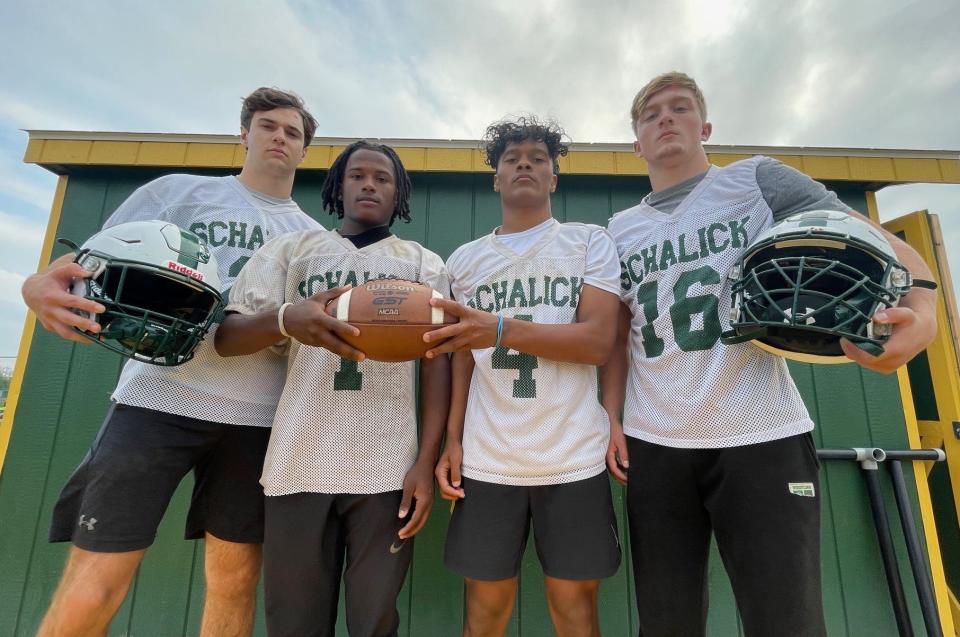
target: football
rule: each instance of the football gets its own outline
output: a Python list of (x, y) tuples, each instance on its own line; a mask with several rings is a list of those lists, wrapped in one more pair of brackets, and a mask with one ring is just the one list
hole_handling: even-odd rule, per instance
[(374, 279), (352, 288), (337, 298), (328, 302), (326, 311), (337, 319), (351, 324), (360, 330), (359, 336), (344, 339), (354, 347), (365, 353), (369, 359), (387, 362), (397, 362), (414, 360), (422, 357), (427, 350), (437, 345), (439, 341), (428, 344), (422, 340), (423, 334), (447, 324), (457, 323), (458, 319), (440, 309), (430, 306), (429, 301), (432, 297), (443, 298), (442, 294), (421, 283), (398, 279)]

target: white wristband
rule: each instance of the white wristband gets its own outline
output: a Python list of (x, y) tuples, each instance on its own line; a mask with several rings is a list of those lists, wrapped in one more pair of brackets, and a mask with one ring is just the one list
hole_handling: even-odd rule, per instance
[(278, 311), (277, 318), (278, 322), (279, 330), (282, 335), (287, 338), (292, 338), (290, 334), (285, 330), (284, 323), (284, 315), (287, 308), (294, 304), (286, 301), (280, 307)]

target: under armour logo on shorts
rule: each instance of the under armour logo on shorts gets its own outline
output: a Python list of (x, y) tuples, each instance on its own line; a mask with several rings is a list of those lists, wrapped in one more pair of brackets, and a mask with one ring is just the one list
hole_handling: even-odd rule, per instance
[(78, 526), (83, 526), (89, 531), (94, 531), (94, 526), (98, 520), (92, 517), (88, 520), (85, 519), (86, 515), (81, 515)]

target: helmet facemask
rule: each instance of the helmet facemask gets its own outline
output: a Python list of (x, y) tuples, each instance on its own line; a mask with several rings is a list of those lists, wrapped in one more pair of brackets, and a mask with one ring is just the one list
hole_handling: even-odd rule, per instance
[[(220, 305), (219, 295), (175, 273), (168, 273), (136, 263), (113, 260), (108, 263), (95, 278), (84, 279), (86, 291), (85, 297), (100, 303), (107, 308), (104, 313), (92, 316), (102, 327), (96, 339), (109, 349), (145, 362), (161, 365), (178, 365), (192, 358), (193, 352), (210, 326)], [(104, 257), (93, 253), (78, 256), (78, 261)]]
[(848, 362), (840, 345), (840, 339), (844, 338), (872, 355), (882, 354), (884, 342), (891, 332), (890, 325), (873, 323), (873, 316), (880, 310), (897, 306), (900, 297), (909, 290), (910, 276), (908, 271), (893, 258), (888, 243), (884, 251), (857, 237), (830, 235), (822, 228), (804, 228), (774, 235), (751, 246), (730, 275), (734, 280), (732, 290), (731, 331), (724, 334), (724, 342), (729, 344), (751, 340), (762, 348), (787, 357), (810, 362)]
[(223, 304), (216, 262), (198, 237), (167, 222), (149, 221), (121, 224), (100, 232), (85, 243), (74, 260), (92, 275), (74, 280), (71, 292), (102, 304), (107, 309), (101, 314), (81, 313), (100, 323), (101, 329), (97, 334), (76, 330), (82, 335), (107, 348), (139, 361), (164, 366), (179, 365), (191, 359), (207, 331), (217, 321)]

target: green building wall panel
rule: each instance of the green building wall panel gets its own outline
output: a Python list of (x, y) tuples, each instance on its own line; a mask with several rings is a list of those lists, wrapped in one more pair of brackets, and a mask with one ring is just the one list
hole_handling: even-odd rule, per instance
[[(72, 345), (38, 328), (33, 341), (9, 450), (0, 483), (0, 635), (33, 635), (58, 579), (68, 548), (45, 541), (52, 508), (60, 489), (96, 436), (122, 363), (115, 355), (100, 348)], [(895, 630), (862, 476), (855, 463), (824, 463), (821, 476), (824, 602), (830, 635), (895, 635)], [(111, 628), (110, 635), (195, 635), (198, 630), (203, 597), (203, 543), (181, 540), (193, 480), (186, 480), (178, 491), (124, 605)], [(814, 434), (818, 447), (881, 446), (907, 448), (903, 412), (896, 379), (862, 371), (854, 366), (817, 366), (790, 363), (791, 371), (818, 426)], [(396, 222), (393, 229), (400, 236), (420, 241), (445, 258), (459, 245), (491, 231), (500, 222), (499, 203), (488, 174), (415, 173), (411, 223)], [(463, 615), (462, 579), (442, 567), (442, 553), (450, 503), (437, 499), (429, 523), (416, 540), (412, 567), (400, 599), (402, 635), (458, 635)], [(135, 187), (162, 173), (156, 170), (82, 169), (70, 178), (57, 235), (80, 242), (97, 230), (108, 215)], [(603, 224), (614, 213), (635, 204), (650, 188), (646, 177), (563, 176), (551, 203), (558, 219)], [(632, 635), (637, 629), (625, 511), (625, 489), (611, 481), (625, 562), (617, 574), (600, 588), (601, 626), (605, 635)], [(543, 594), (542, 575), (531, 540), (522, 563), (520, 586), (509, 634), (525, 637), (553, 634)], [(715, 546), (711, 547), (709, 634), (716, 637), (741, 634), (732, 591)], [(293, 195), (305, 210), (330, 229), (338, 223), (320, 207), (323, 172), (306, 172), (299, 178)], [(883, 479), (914, 624), (922, 625), (888, 482)], [(845, 185), (840, 195), (854, 208), (865, 210), (864, 193)], [(265, 635), (262, 610), (257, 615), (256, 635)], [(338, 634), (345, 634), (345, 623), (341, 613)], [(906, 472), (912, 490), (913, 471)]]

